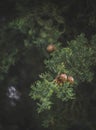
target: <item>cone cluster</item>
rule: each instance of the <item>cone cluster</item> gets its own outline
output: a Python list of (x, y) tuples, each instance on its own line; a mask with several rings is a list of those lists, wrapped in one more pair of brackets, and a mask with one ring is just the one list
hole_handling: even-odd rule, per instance
[(74, 84), (74, 78), (71, 76), (67, 76), (67, 74), (63, 73), (62, 73), (56, 77), (54, 81), (59, 85), (64, 84), (66, 82), (68, 82), (72, 84), (73, 82)]

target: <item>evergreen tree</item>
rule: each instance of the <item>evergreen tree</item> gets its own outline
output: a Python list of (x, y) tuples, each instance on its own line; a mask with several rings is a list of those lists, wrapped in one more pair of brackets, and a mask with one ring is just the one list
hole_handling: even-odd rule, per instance
[[(65, 7), (60, 9), (58, 6), (51, 3), (45, 4), (43, 3), (34, 8), (34, 6), (31, 10), (23, 11), (21, 7), (17, 9), (20, 11), (21, 8), (22, 13), (22, 18), (20, 14), (19, 17), (11, 22), (6, 26), (0, 30), (1, 37), (0, 40), (0, 49), (1, 47), (0, 56), (0, 83), (4, 82), (9, 73), (14, 66), (18, 65), (19, 71), (20, 69), (21, 76), (18, 76), (18, 79), (21, 78), (24, 86), (31, 85), (30, 96), (35, 102), (37, 105), (33, 108), (37, 107), (37, 111), (39, 114), (40, 120), (41, 118), (43, 122), (43, 126), (48, 127), (55, 130), (65, 130), (68, 126), (77, 121), (81, 121), (89, 124), (93, 130), (96, 127), (95, 124), (96, 121), (92, 122), (93, 118), (90, 116), (94, 115), (96, 106), (94, 104), (96, 94), (95, 83), (95, 77), (96, 73), (94, 72), (96, 65), (96, 35), (92, 35), (92, 37), (88, 37), (83, 33), (81, 33), (81, 30), (69, 24), (70, 20), (70, 15), (64, 17), (63, 14), (69, 14), (70, 10), (74, 7), (76, 1), (75, 1), (67, 5), (67, 2)], [(88, 17), (89, 27), (94, 26), (95, 21), (95, 17), (89, 13), (91, 17)], [(77, 23), (80, 18), (86, 15), (86, 10), (84, 15), (82, 16), (82, 12), (79, 7), (80, 11), (77, 18), (76, 16)], [(66, 33), (68, 40), (63, 39)], [(93, 105), (95, 109), (91, 110), (91, 105)], [(83, 21), (82, 23), (84, 26), (86, 22)], [(79, 4), (83, 4), (79, 0)], [(74, 16), (75, 18), (76, 14), (75, 12)], [(74, 17), (73, 20), (72, 25), (74, 22)], [(93, 104), (89, 103), (92, 101)], [(23, 10), (25, 7), (23, 5)], [(90, 19), (92, 18), (93, 22)]]

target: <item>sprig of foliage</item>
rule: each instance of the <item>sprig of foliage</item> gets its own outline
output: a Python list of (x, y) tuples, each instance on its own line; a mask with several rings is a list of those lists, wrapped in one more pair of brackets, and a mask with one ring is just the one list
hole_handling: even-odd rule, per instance
[[(68, 47), (56, 50), (56, 51), (51, 54), (50, 53), (51, 57), (48, 58), (50, 59), (45, 60), (45, 64), (48, 71), (49, 72), (45, 74), (41, 74), (43, 75), (39, 77), (42, 78), (34, 84), (36, 85), (32, 85), (32, 90), (31, 95), (34, 100), (36, 100), (38, 99), (39, 104), (38, 108), (38, 112), (42, 112), (43, 110), (50, 109), (52, 104), (53, 104), (52, 99), (53, 98), (58, 98), (62, 100), (63, 101), (67, 101), (71, 99), (74, 99), (75, 94), (74, 89), (74, 87), (78, 86), (78, 84), (87, 81), (85, 82), (89, 82), (91, 81), (93, 77), (93, 73), (92, 73), (90, 68), (92, 64), (91, 60), (93, 53), (93, 49), (88, 46), (88, 42), (84, 35), (82, 34), (76, 38), (76, 39), (69, 42), (68, 43)], [(66, 82), (63, 84), (56, 84), (54, 81), (55, 77), (61, 73), (65, 73), (68, 75), (72, 75), (74, 78), (75, 82), (72, 84), (68, 83), (70, 82)], [(53, 96), (54, 95), (56, 96)]]

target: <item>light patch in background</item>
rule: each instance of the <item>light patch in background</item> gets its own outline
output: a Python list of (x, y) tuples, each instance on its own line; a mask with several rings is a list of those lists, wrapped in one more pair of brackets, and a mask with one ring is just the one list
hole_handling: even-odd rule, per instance
[(10, 100), (11, 105), (14, 106), (16, 105), (16, 100), (17, 102), (20, 98), (20, 92), (16, 90), (17, 89), (13, 86), (10, 86), (9, 88), (8, 86), (7, 95)]

